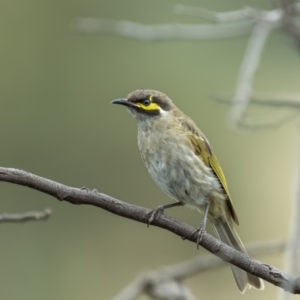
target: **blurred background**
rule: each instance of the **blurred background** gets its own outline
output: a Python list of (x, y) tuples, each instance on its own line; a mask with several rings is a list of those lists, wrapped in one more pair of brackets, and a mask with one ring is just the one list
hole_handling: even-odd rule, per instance
[[(289, 200), (293, 197), (298, 150), (297, 119), (271, 130), (255, 131), (245, 134), (228, 127), (228, 106), (216, 102), (212, 96), (217, 91), (234, 91), (239, 69), (249, 36), (224, 40), (145, 42), (109, 36), (79, 34), (69, 29), (71, 21), (78, 17), (99, 17), (128, 20), (148, 24), (173, 23), (202, 23), (200, 19), (175, 15), (171, 11), (177, 0), (111, 0), (39, 1), (3, 0), (0, 5), (0, 33), (1, 39), (0, 62), (0, 104), (1, 166), (19, 168), (74, 187), (86, 186), (131, 203), (151, 208), (171, 202), (151, 180), (140, 158), (136, 143), (136, 123), (123, 108), (109, 105), (110, 100), (121, 97), (138, 88), (158, 89), (169, 95), (177, 105), (199, 125), (211, 142), (225, 172), (240, 221), (239, 234), (245, 243), (287, 237), (291, 209)], [(0, 287), (2, 299), (74, 299), (110, 299), (142, 272), (184, 261), (206, 251), (166, 231), (115, 216), (103, 210), (87, 206), (74, 206), (28, 188), (1, 182), (0, 212), (19, 212), (52, 208), (54, 214), (47, 221), (1, 225)], [(300, 57), (291, 40), (278, 30), (270, 36), (262, 56), (262, 62), (255, 79), (254, 91), (286, 93), (299, 93)], [(240, 294), (235, 285), (228, 266), (204, 273), (187, 280), (187, 284), (199, 299), (241, 299)], [(216, 11), (236, 10), (246, 5), (264, 9), (272, 9), (270, 1), (252, 0), (196, 0), (186, 0), (185, 4), (198, 5)], [(179, 208), (167, 213), (197, 227), (202, 217), (195, 211)], [(251, 290), (244, 294), (242, 299), (274, 299), (279, 290), (267, 283), (264, 293)], [(282, 254), (259, 256), (256, 258), (279, 268), (284, 267)], [(262, 117), (272, 114), (274, 110), (256, 110), (251, 112)]]

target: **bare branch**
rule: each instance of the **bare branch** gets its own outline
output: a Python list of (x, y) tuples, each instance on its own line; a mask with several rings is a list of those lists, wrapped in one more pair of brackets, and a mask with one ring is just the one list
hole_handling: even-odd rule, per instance
[(230, 120), (234, 125), (241, 126), (245, 125), (243, 119), (249, 103), (252, 92), (252, 87), (254, 76), (260, 60), (260, 56), (267, 38), (272, 29), (274, 28), (272, 24), (262, 21), (257, 23), (253, 30), (252, 34), (249, 41), (247, 48), (240, 70), (237, 84), (235, 94), (233, 99), (230, 117)]
[(279, 7), (273, 10), (266, 11), (255, 9), (251, 7), (245, 7), (241, 9), (233, 11), (227, 12), (217, 12), (206, 9), (201, 7), (178, 4), (173, 6), (173, 12), (177, 14), (192, 16), (197, 17), (211, 21), (216, 22), (233, 22), (242, 21), (248, 18), (248, 19), (263, 20), (267, 22), (276, 23), (281, 20), (286, 16), (286, 13), (292, 13), (296, 14), (300, 12), (300, 3), (295, 3), (292, 1), (294, 3), (289, 3), (284, 6), (279, 5)]
[[(208, 270), (218, 268), (226, 265), (226, 263), (216, 257), (209, 254), (204, 255), (200, 255), (196, 257), (186, 261), (174, 265), (169, 267), (163, 268), (164, 274), (169, 277), (178, 280), (183, 280), (187, 278)], [(254, 256), (282, 252), (286, 247), (286, 242), (278, 240), (272, 240), (274, 241), (261, 242), (257, 242), (249, 243), (246, 247), (247, 251), (250, 256)]]
[(175, 4), (173, 7), (173, 12), (176, 14), (184, 15), (193, 16), (201, 18), (215, 22), (225, 22), (242, 21), (250, 17), (251, 16), (252, 17), (255, 13), (259, 12), (250, 7), (245, 7), (239, 10), (227, 12), (217, 12), (213, 11), (200, 7), (196, 6), (192, 6), (180, 4)]
[[(218, 258), (209, 254), (204, 254), (180, 263), (166, 267), (164, 267), (157, 271), (151, 271), (139, 276), (124, 288), (113, 300), (132, 300), (143, 294), (147, 294), (155, 299), (173, 300), (177, 299), (182, 300), (191, 300), (195, 298), (186, 287), (183, 283), (183, 281), (206, 270), (218, 268), (226, 265), (226, 263)], [(254, 243), (246, 245), (249, 255), (253, 256), (257, 255), (277, 253), (283, 251), (286, 246), (286, 242), (275, 240), (274, 241)]]
[[(300, 108), (300, 99), (298, 95), (283, 95), (277, 94), (271, 95), (253, 95), (249, 100), (249, 104), (252, 105), (270, 107), (277, 108), (281, 108), (293, 110), (289, 115), (280, 118), (272, 119), (270, 114), (267, 119), (265, 115), (261, 118), (257, 119), (251, 118), (252, 123), (250, 127), (248, 124), (241, 123), (238, 127), (242, 128), (254, 130), (269, 129), (276, 129), (280, 127), (284, 124), (290, 122), (294, 119), (299, 117), (298, 111)], [(232, 96), (228, 94), (221, 93), (216, 96), (216, 101), (225, 104), (232, 105)]]
[(47, 220), (50, 216), (52, 213), (51, 209), (47, 208), (43, 211), (31, 211), (18, 214), (16, 213), (4, 213), (0, 214), (0, 223), (23, 223), (28, 221)]
[(255, 73), (258, 67), (262, 51), (266, 40), (271, 31), (276, 28), (284, 26), (295, 33), (296, 30), (292, 22), (287, 23), (287, 11), (292, 11), (295, 15), (300, 9), (299, 3), (290, 3), (285, 7), (280, 7), (273, 10), (266, 11), (262, 11), (247, 7), (237, 11), (221, 13), (217, 13), (203, 8), (182, 5), (178, 4), (174, 6), (175, 12), (197, 15), (203, 18), (218, 22), (224, 22), (221, 24), (198, 24), (194, 25), (190, 24), (172, 24), (150, 25), (141, 24), (128, 21), (120, 21), (109, 19), (97, 18), (78, 18), (74, 20), (71, 25), (72, 29), (78, 32), (93, 34), (97, 33), (102, 34), (106, 34), (141, 40), (153, 41), (181, 39), (189, 40), (216, 39), (234, 37), (252, 32), (240, 70), (235, 93), (233, 99), (230, 117), (231, 122), (238, 127), (243, 128), (257, 128), (270, 127), (270, 124), (252, 124), (245, 116), (252, 92), (252, 87)]
[[(259, 106), (274, 107), (292, 109), (296, 109), (296, 110), (300, 109), (300, 95), (282, 94), (254, 94), (256, 95), (251, 95), (250, 102), (251, 105), (257, 105)], [(221, 103), (230, 104), (231, 104), (233, 97), (233, 96), (227, 93), (218, 93), (215, 97), (216, 101)]]
[(154, 283), (150, 286), (146, 292), (151, 298), (159, 300), (197, 300), (196, 298), (187, 287), (184, 283), (177, 281), (171, 279), (163, 278), (160, 276), (156, 276)]
[(166, 277), (163, 273), (153, 271), (139, 276), (133, 281), (124, 288), (119, 294), (115, 296), (112, 300), (132, 300), (143, 294), (147, 295), (153, 299), (164, 300), (198, 300), (191, 293), (184, 283), (174, 280), (171, 278)]
[[(300, 183), (299, 185), (300, 177), (300, 159), (298, 156), (298, 161), (296, 165), (297, 167), (294, 185), (295, 185), (295, 194), (292, 198), (292, 204), (291, 202), (292, 211), (290, 219), (290, 226), (289, 233), (288, 246), (285, 253), (286, 261), (286, 269), (289, 273), (294, 275), (298, 274), (299, 260), (298, 255), (299, 251), (300, 239)], [(300, 153), (300, 127), (298, 127), (298, 153)], [(289, 293), (283, 293), (282, 296), (283, 299), (288, 300), (293, 299), (289, 295)]]
[(215, 39), (235, 37), (245, 35), (250, 33), (253, 27), (254, 21), (244, 21), (239, 23), (238, 25), (234, 24), (172, 24), (148, 25), (127, 21), (119, 21), (110, 19), (98, 18), (100, 19), (92, 18), (77, 18), (72, 21), (71, 27), (75, 32), (90, 34), (104, 34), (140, 40), (149, 41), (174, 40), (196, 40)]
[(261, 11), (251, 8), (247, 8), (231, 12), (219, 13), (202, 8), (178, 4), (174, 6), (174, 12), (184, 14), (196, 16), (216, 22), (235, 22), (251, 18), (255, 19), (257, 22), (252, 32), (242, 64), (240, 68), (235, 94), (233, 98), (230, 116), (230, 120), (233, 125), (242, 128), (254, 128), (258, 129), (272, 126), (272, 124), (258, 124), (248, 121), (245, 115), (251, 96), (254, 76), (259, 64), (260, 56), (269, 33), (275, 28), (280, 27), (284, 27), (287, 33), (291, 35), (295, 42), (296, 46), (300, 49), (300, 31), (292, 17), (298, 13), (300, 8), (300, 4), (293, 1), (282, 1), (275, 10)]
[[(125, 217), (146, 224), (147, 220), (143, 217), (151, 211), (145, 208), (130, 204), (101, 193), (84, 189), (73, 188), (62, 184), (33, 174), (25, 171), (11, 168), (6, 168), (0, 167), (0, 181), (8, 182), (29, 187), (42, 192), (53, 196), (62, 201), (66, 201), (73, 204), (78, 204), (92, 205), (101, 208), (117, 215)], [(204, 234), (200, 244), (204, 248), (225, 261), (234, 265), (273, 284), (282, 288), (292, 293), (300, 294), (300, 278), (288, 274), (270, 265), (258, 261), (230, 247), (208, 234)], [(162, 214), (159, 218), (153, 221), (152, 225), (165, 229), (173, 233), (194, 243), (197, 243), (197, 235), (192, 234), (195, 230), (193, 227), (176, 219), (166, 215)]]

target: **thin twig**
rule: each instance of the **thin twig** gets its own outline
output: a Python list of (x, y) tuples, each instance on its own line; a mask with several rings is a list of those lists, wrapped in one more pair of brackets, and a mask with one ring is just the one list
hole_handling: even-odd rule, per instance
[(268, 124), (256, 124), (247, 120), (245, 114), (249, 104), (252, 91), (254, 76), (259, 64), (261, 54), (266, 40), (270, 32), (275, 28), (284, 27), (293, 35), (296, 42), (300, 39), (295, 26), (291, 19), (292, 14), (294, 15), (300, 13), (300, 3), (289, 2), (286, 6), (267, 11), (259, 10), (248, 7), (235, 11), (219, 13), (199, 7), (194, 7), (178, 4), (174, 6), (174, 11), (183, 14), (195, 15), (216, 22), (222, 22), (222, 24), (172, 24), (148, 25), (126, 21), (119, 21), (110, 19), (98, 18), (78, 18), (74, 20), (71, 25), (72, 29), (78, 32), (93, 34), (95, 33), (113, 35), (121, 37), (150, 41), (172, 40), (176, 39), (187, 40), (216, 39), (234, 37), (252, 32), (243, 61), (241, 65), (230, 115), (230, 119), (231, 123), (240, 128), (254, 128), (259, 129), (271, 126)]
[[(252, 121), (251, 130), (272, 129), (276, 129), (280, 128), (284, 124), (290, 122), (295, 119), (299, 117), (300, 101), (298, 95), (281, 95), (255, 95), (250, 98), (249, 105), (253, 106), (253, 105), (265, 107), (278, 108), (289, 109), (293, 111), (290, 114), (286, 116), (274, 119), (275, 118), (267, 120), (265, 115), (261, 121), (261, 117), (259, 121), (253, 118), (251, 119)], [(232, 105), (232, 97), (227, 94), (221, 93), (223, 94), (218, 94), (215, 98), (217, 102), (225, 104)], [(251, 128), (246, 126), (247, 129)]]
[(241, 9), (235, 11), (225, 12), (217, 12), (213, 11), (197, 6), (192, 6), (180, 4), (175, 4), (173, 7), (173, 12), (176, 14), (192, 16), (197, 17), (215, 22), (224, 22), (243, 21), (251, 16), (251, 18), (254, 14), (259, 12), (250, 7), (245, 7)]
[[(250, 100), (250, 104), (253, 105), (270, 107), (274, 107), (292, 109), (296, 109), (296, 110), (300, 109), (300, 95), (278, 94), (268, 94), (264, 95), (254, 94), (256, 95), (251, 95)], [(219, 93), (214, 97), (216, 101), (221, 103), (230, 104), (232, 103), (233, 96), (227, 93)]]
[(243, 119), (249, 103), (252, 92), (252, 86), (255, 73), (258, 67), (261, 54), (266, 40), (270, 32), (274, 28), (272, 24), (262, 21), (257, 23), (252, 32), (243, 61), (241, 65), (237, 84), (235, 93), (232, 104), (230, 116), (230, 121), (235, 125), (242, 127), (245, 125)]
[[(25, 171), (11, 168), (6, 168), (0, 167), (0, 181), (8, 182), (29, 187), (42, 192), (53, 196), (62, 201), (66, 201), (72, 204), (78, 204), (92, 205), (101, 208), (117, 215), (125, 217), (142, 223), (147, 224), (145, 215), (151, 211), (145, 208), (130, 204), (101, 193), (84, 189), (73, 188), (62, 184), (33, 174)], [(258, 261), (230, 247), (219, 240), (206, 233), (201, 240), (200, 245), (207, 250), (225, 261), (234, 265), (273, 284), (282, 288), (292, 293), (300, 294), (300, 278), (288, 274), (270, 265)], [(165, 229), (173, 233), (194, 243), (197, 243), (197, 235), (193, 235), (195, 228), (183, 222), (169, 216), (162, 214), (159, 218), (154, 220), (152, 225)]]
[[(296, 172), (294, 185), (295, 187), (295, 192), (294, 197), (291, 197), (292, 201), (291, 206), (291, 211), (289, 231), (288, 246), (285, 253), (286, 261), (286, 269), (288, 273), (294, 275), (298, 274), (299, 263), (298, 252), (299, 254), (300, 236), (300, 156), (299, 158), (300, 152), (300, 125), (298, 128), (298, 160), (296, 164)], [(289, 293), (284, 293), (281, 299), (288, 300), (292, 299)]]
[(52, 213), (51, 208), (47, 208), (43, 211), (32, 211), (16, 214), (18, 213), (4, 213), (0, 214), (0, 223), (23, 223), (28, 221), (47, 220), (50, 216)]
[(245, 35), (250, 33), (253, 27), (254, 21), (250, 21), (248, 20), (240, 22), (237, 24), (171, 24), (149, 25), (127, 21), (119, 21), (110, 19), (98, 18), (77, 18), (72, 21), (71, 25), (71, 29), (79, 33), (92, 34), (102, 34), (147, 41), (184, 40), (194, 40), (217, 39), (235, 37)]

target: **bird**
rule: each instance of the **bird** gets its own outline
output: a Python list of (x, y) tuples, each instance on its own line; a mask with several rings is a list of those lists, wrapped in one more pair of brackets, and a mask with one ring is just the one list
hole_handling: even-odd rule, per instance
[[(160, 206), (147, 213), (148, 225), (167, 209), (172, 207), (183, 206), (195, 209), (204, 214), (202, 221), (198, 230), (197, 247), (206, 229), (207, 218), (210, 221), (221, 241), (247, 255), (246, 250), (234, 227), (233, 223), (239, 226), (239, 221), (230, 196), (225, 176), (208, 140), (192, 119), (183, 113), (166, 94), (155, 90), (147, 89), (138, 89), (128, 94), (126, 98), (114, 99), (111, 103), (125, 106), (129, 112), (137, 121), (137, 133), (138, 147), (142, 158), (152, 178), (161, 189), (177, 202)], [(230, 267), (239, 290), (243, 293), (252, 287), (260, 290), (264, 290), (264, 284), (261, 279), (231, 264)]]

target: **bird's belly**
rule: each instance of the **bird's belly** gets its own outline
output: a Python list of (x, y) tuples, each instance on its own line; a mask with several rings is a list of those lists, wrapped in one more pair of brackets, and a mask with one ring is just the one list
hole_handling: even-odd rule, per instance
[(171, 197), (180, 202), (190, 207), (202, 210), (204, 204), (211, 200), (216, 193), (216, 191), (220, 191), (220, 184), (211, 170), (203, 163), (202, 159), (195, 155), (189, 148), (182, 147), (164, 154), (163, 150), (150, 154), (142, 153), (142, 157), (146, 164), (150, 174), (154, 180), (163, 191)]

